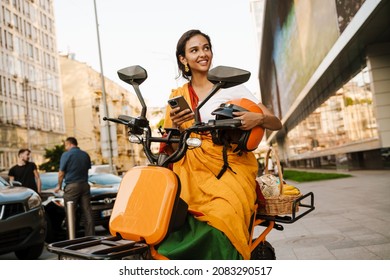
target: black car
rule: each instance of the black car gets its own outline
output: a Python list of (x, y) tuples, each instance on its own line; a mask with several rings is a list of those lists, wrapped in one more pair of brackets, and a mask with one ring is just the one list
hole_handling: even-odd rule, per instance
[[(67, 237), (66, 226), (66, 216), (63, 197), (63, 192), (54, 193), (53, 189), (56, 187), (58, 180), (58, 172), (49, 172), (40, 174), (42, 185), (41, 197), (42, 197), (46, 213), (48, 228), (46, 241), (51, 242), (66, 239)], [(91, 186), (91, 204), (94, 222), (96, 227), (100, 225), (108, 229), (109, 220), (111, 215), (121, 179), (121, 177), (107, 173), (89, 174), (89, 182)], [(76, 228), (78, 236), (82, 233), (84, 218), (81, 214), (80, 210), (76, 208)]]
[(18, 259), (30, 260), (31, 259), (38, 259), (42, 253), (45, 245), (46, 227), (45, 211), (42, 205), (40, 196), (34, 190), (20, 186), (11, 186), (4, 178), (0, 177), (0, 254), (4, 254), (14, 252)]

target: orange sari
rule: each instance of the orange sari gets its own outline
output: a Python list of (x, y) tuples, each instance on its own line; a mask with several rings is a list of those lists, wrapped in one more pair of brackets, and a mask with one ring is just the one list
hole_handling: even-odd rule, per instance
[[(228, 162), (232, 170), (227, 169), (220, 179), (216, 178), (224, 164), (222, 154), (223, 146), (216, 145), (212, 142), (211, 135), (198, 135), (194, 134), (193, 137), (197, 137), (202, 139), (202, 143), (201, 147), (188, 150), (185, 157), (173, 165), (173, 170), (180, 178), (182, 187), (181, 194), (182, 199), (188, 203), (190, 211), (202, 214), (195, 219), (205, 222), (224, 233), (244, 259), (250, 259), (250, 250), (249, 246), (250, 236), (249, 228), (254, 208), (256, 197), (255, 186), (255, 180), (258, 169), (256, 158), (252, 152), (245, 152), (241, 154), (233, 152), (234, 148), (228, 149)], [(170, 98), (181, 95), (183, 95), (188, 103), (192, 105), (187, 82), (184, 86), (172, 91)], [(170, 116), (170, 109), (168, 105), (165, 120), (165, 127), (172, 127)], [(187, 122), (181, 126), (187, 128), (192, 125), (192, 122)]]

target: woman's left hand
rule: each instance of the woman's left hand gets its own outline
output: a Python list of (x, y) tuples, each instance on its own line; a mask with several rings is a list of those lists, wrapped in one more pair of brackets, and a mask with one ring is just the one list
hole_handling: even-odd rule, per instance
[(235, 119), (240, 119), (241, 121), (241, 125), (239, 128), (243, 130), (249, 130), (257, 126), (262, 124), (264, 121), (265, 115), (261, 113), (251, 112), (233, 112), (233, 115), (236, 116)]

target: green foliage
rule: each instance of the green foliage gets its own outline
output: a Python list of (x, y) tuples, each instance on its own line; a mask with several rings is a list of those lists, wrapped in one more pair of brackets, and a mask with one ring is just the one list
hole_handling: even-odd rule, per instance
[(164, 123), (165, 119), (164, 118), (160, 120), (157, 125), (157, 129), (159, 127), (164, 127)]
[(39, 166), (39, 169), (47, 172), (54, 171), (58, 171), (60, 162), (61, 155), (65, 152), (65, 148), (64, 144), (60, 145), (56, 145), (53, 149), (46, 149), (45, 147), (45, 151), (44, 158), (49, 160)]
[(344, 101), (345, 106), (350, 106), (354, 104), (354, 100), (350, 97), (346, 97), (345, 96)]
[(291, 180), (297, 182), (305, 182), (316, 181), (334, 179), (350, 177), (353, 176), (348, 174), (334, 173), (325, 173), (311, 172), (292, 170), (287, 170), (285, 169), (283, 173), (283, 177), (287, 180)]

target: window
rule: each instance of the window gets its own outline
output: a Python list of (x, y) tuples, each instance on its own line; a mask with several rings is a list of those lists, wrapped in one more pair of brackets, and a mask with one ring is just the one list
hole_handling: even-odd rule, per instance
[(4, 123), (5, 121), (5, 117), (4, 110), (5, 110), (3, 101), (0, 100), (0, 123)]
[(12, 21), (11, 14), (10, 10), (6, 9), (5, 10), (4, 14), (5, 24), (9, 26), (7, 27), (13, 27)]
[(25, 33), (26, 37), (30, 38), (31, 40), (32, 38), (32, 28), (30, 23), (26, 21), (25, 22)]
[(27, 44), (27, 53), (29, 58), (33, 59), (34, 57), (34, 49), (32, 44), (28, 43)]
[(15, 13), (13, 16), (13, 24), (15, 29), (19, 31), (19, 18)]
[(13, 51), (14, 48), (13, 43), (13, 37), (12, 33), (6, 31), (5, 46), (8, 50)]

